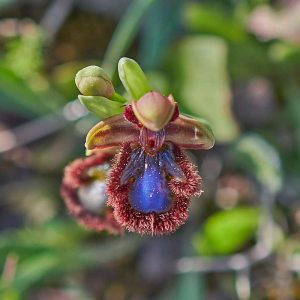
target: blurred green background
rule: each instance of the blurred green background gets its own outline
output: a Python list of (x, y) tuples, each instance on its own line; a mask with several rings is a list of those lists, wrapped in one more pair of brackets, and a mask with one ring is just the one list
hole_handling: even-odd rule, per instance
[[(201, 1), (179, 0), (52, 0), (0, 0), (0, 300), (77, 300), (86, 299), (122, 300), (273, 299), (300, 299), (300, 239), (300, 3), (296, 0), (219, 0)], [(113, 76), (118, 92), (123, 93), (115, 75), (117, 61), (122, 55), (138, 60), (156, 89), (166, 94), (173, 93), (183, 112), (205, 118), (211, 123), (217, 142), (213, 150), (206, 152), (190, 152), (191, 159), (198, 164), (205, 192), (201, 198), (193, 200), (188, 223), (173, 235), (161, 237), (142, 237), (132, 234), (116, 237), (83, 229), (69, 216), (59, 194), (59, 190), (64, 166), (77, 157), (84, 156), (84, 140), (88, 129), (99, 120), (87, 114), (75, 100), (78, 94), (74, 82), (75, 73), (83, 67), (92, 64), (103, 66)]]

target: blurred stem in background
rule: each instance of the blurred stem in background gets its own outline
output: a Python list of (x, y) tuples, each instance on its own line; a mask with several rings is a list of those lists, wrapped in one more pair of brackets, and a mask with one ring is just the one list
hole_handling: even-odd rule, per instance
[(105, 69), (112, 79), (115, 79), (115, 74), (118, 60), (126, 53), (136, 35), (139, 30), (140, 25), (141, 21), (145, 14), (149, 9), (152, 4), (158, 0), (135, 0), (128, 9), (122, 18), (117, 27), (113, 35), (109, 45), (102, 64), (103, 69)]

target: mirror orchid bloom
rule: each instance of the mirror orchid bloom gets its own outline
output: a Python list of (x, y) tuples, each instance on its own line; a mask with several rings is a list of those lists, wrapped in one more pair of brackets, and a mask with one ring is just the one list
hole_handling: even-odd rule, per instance
[(113, 208), (115, 218), (120, 225), (130, 231), (135, 231), (141, 234), (163, 234), (173, 232), (186, 222), (188, 215), (188, 210), (191, 197), (201, 195), (201, 178), (198, 173), (197, 167), (190, 162), (183, 152), (184, 149), (206, 150), (212, 148), (214, 144), (214, 136), (206, 122), (194, 119), (180, 114), (178, 107), (172, 96), (166, 97), (159, 93), (151, 91), (125, 107), (125, 112), (108, 118), (95, 125), (89, 132), (86, 139), (86, 147), (89, 152), (96, 152), (103, 149), (119, 147), (119, 151), (115, 156), (111, 170), (107, 179), (107, 193), (108, 197), (107, 204)]
[(106, 193), (106, 185), (105, 181), (110, 167), (110, 163), (112, 156), (110, 153), (103, 152), (99, 152), (90, 157), (77, 159), (66, 166), (61, 187), (61, 194), (67, 207), (69, 212), (83, 227), (100, 232), (105, 230), (112, 234), (123, 234), (123, 229), (118, 222), (114, 218), (112, 209), (106, 206), (106, 202), (107, 198)]

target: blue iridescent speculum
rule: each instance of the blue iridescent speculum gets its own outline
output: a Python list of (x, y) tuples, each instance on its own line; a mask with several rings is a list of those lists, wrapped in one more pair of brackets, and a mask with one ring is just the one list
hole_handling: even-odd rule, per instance
[(184, 180), (185, 176), (180, 168), (176, 163), (174, 159), (174, 155), (172, 152), (172, 148), (168, 145), (155, 154), (148, 154), (145, 150), (139, 149), (135, 150), (132, 155), (130, 160), (125, 168), (121, 177), (121, 184), (126, 184), (131, 180), (133, 181), (131, 189), (129, 193), (129, 200), (133, 208), (140, 212), (147, 213), (153, 212), (156, 213), (163, 213), (168, 211), (172, 204), (172, 193), (168, 185), (168, 178), (171, 176), (180, 180)]
[(166, 175), (160, 164), (159, 156), (153, 156), (147, 155), (144, 151), (142, 155), (144, 161), (141, 166), (141, 174), (137, 174), (135, 180), (129, 193), (129, 201), (134, 209), (141, 212), (145, 213), (149, 213), (153, 212), (158, 213), (162, 213), (167, 211), (170, 209), (172, 202), (172, 197), (167, 182)]
[[(174, 231), (185, 222), (188, 216), (188, 208), (190, 197), (201, 194), (201, 179), (195, 166), (185, 156), (181, 149), (210, 149), (214, 143), (214, 138), (211, 130), (205, 121), (194, 119), (180, 114), (177, 103), (171, 95), (167, 97), (158, 92), (150, 91), (148, 82), (140, 90), (133, 83), (139, 82), (142, 86), (146, 78), (136, 63), (130, 60), (130, 65), (126, 70), (126, 62), (122, 61), (122, 65), (119, 69), (120, 77), (124, 85), (132, 95), (138, 95), (140, 99), (135, 99), (126, 105), (124, 113), (114, 115), (95, 125), (88, 134), (86, 140), (86, 147), (89, 152), (101, 151), (106, 148), (120, 148), (107, 181), (108, 205), (113, 208), (116, 220), (124, 227), (131, 231), (142, 233), (161, 234)], [(141, 76), (139, 81), (136, 80), (137, 76)], [(130, 80), (132, 75), (135, 80)]]

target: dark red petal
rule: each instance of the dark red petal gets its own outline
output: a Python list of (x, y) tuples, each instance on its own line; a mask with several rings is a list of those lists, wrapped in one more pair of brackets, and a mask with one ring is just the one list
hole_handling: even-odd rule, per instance
[(171, 122), (165, 127), (166, 135), (166, 140), (181, 147), (185, 149), (208, 149), (212, 148), (215, 142), (214, 136), (209, 126), (206, 121), (185, 116), (180, 114), (175, 121)]
[(139, 136), (140, 132), (138, 127), (129, 122), (125, 119), (123, 114), (119, 114), (106, 119), (102, 121), (97, 124), (88, 132), (85, 145), (87, 150), (103, 149), (113, 147), (120, 146), (124, 142), (133, 142), (138, 141)]
[(142, 125), (138, 120), (135, 115), (132, 108), (132, 104), (131, 106), (130, 104), (126, 106), (124, 114), (125, 119), (130, 122), (137, 125), (138, 127), (142, 127)]
[(114, 234), (119, 234), (123, 232), (123, 230), (113, 217), (113, 213), (111, 208), (107, 208), (104, 215), (102, 216), (94, 214), (86, 210), (79, 200), (77, 191), (79, 187), (87, 183), (89, 179), (85, 173), (91, 168), (100, 165), (110, 160), (111, 156), (110, 154), (100, 153), (84, 159), (78, 159), (74, 161), (65, 168), (63, 180), (61, 188), (61, 195), (71, 215), (76, 218), (78, 222), (86, 228), (98, 231), (106, 230)]
[(65, 183), (69, 186), (75, 189), (79, 188), (81, 185), (86, 183), (89, 179), (86, 175), (86, 172), (92, 167), (94, 167), (102, 164), (111, 160), (112, 156), (110, 153), (102, 152), (97, 154), (96, 154), (86, 158), (80, 158), (75, 160), (65, 167), (63, 181), (63, 183)]

